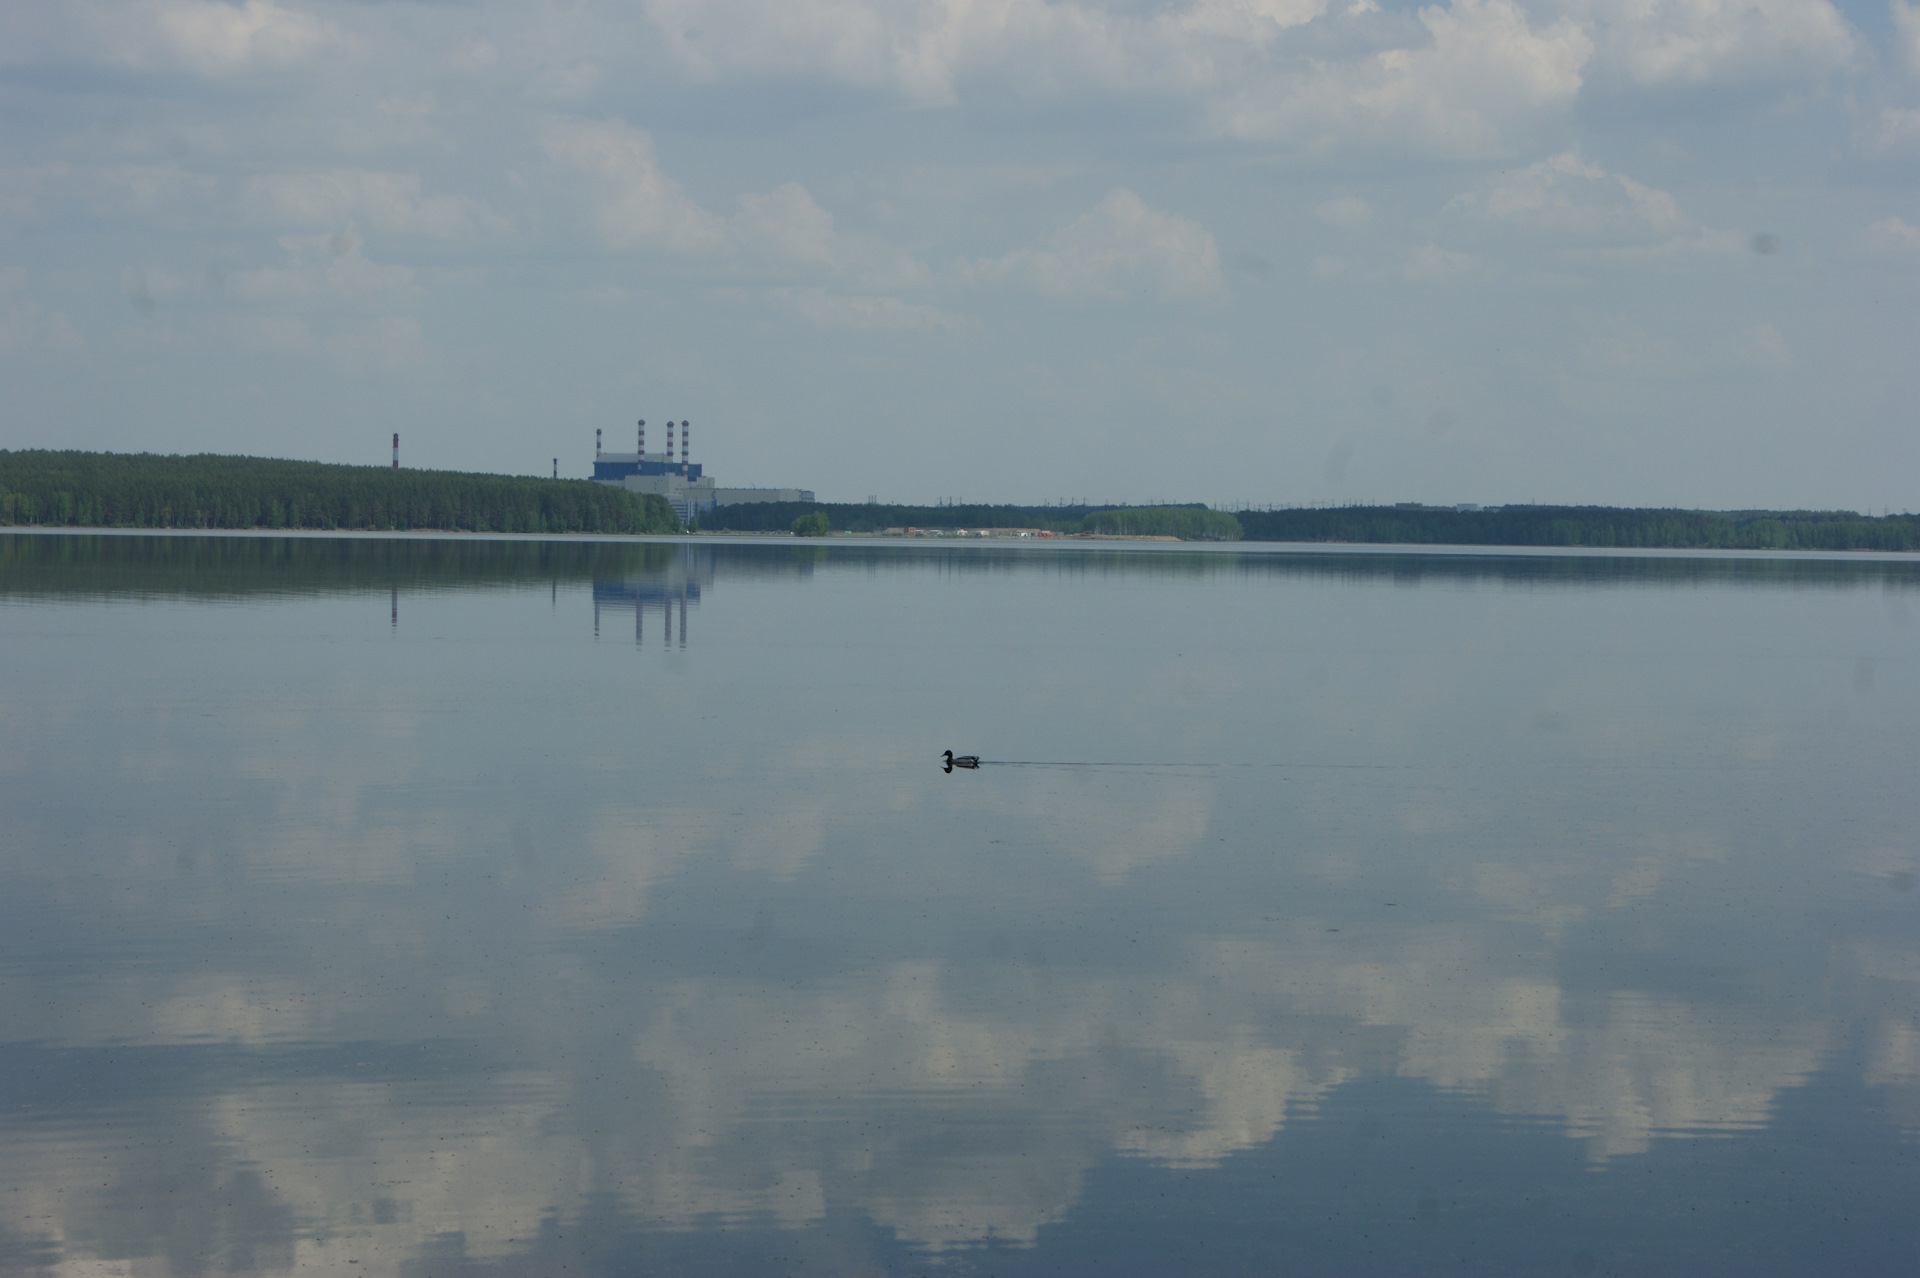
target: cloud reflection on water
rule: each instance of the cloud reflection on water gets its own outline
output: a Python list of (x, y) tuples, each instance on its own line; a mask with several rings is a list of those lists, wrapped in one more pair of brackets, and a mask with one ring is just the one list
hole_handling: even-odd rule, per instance
[[(1883, 651), (1875, 695), (1845, 732), (1823, 726), (1830, 664), (1848, 697), (1856, 647), (1887, 648), (1852, 587), (1706, 598), (1697, 590), (1515, 591), (1427, 566), (1419, 633), (1377, 629), (1392, 580), (1352, 569), (1262, 578), (1256, 568), (1026, 568), (942, 557), (853, 573), (741, 552), (702, 561), (702, 638), (686, 654), (590, 643), (577, 606), (552, 621), (546, 591), (422, 597), (397, 633), (344, 592), (234, 612), (187, 601), (135, 610), (46, 600), (0, 613), (33, 679), (7, 681), (9, 717), (48, 750), (6, 754), (8, 930), (0, 1005), (16, 1076), (73, 1075), (7, 1116), (0, 1158), (6, 1233), (60, 1250), (63, 1270), (156, 1255), (174, 1272), (314, 1266), (394, 1271), (455, 1235), (467, 1257), (511, 1257), (553, 1219), (585, 1220), (599, 1201), (672, 1231), (762, 1220), (806, 1227), (849, 1207), (916, 1247), (1035, 1242), (1116, 1158), (1198, 1173), (1268, 1144), (1356, 1080), (1394, 1076), (1481, 1098), (1490, 1113), (1552, 1123), (1602, 1170), (1677, 1135), (1752, 1133), (1858, 1034), (1865, 1084), (1917, 1096), (1913, 1025), (1920, 953), (1893, 922), (1911, 902), (1910, 802), (1877, 784), (1885, 749), (1910, 737), (1915, 674), (1899, 648)], [(991, 769), (945, 778), (928, 743), (993, 735), (1054, 733), (1053, 756), (1296, 761), (1290, 768)], [(1694, 634), (1637, 665), (1594, 665), (1580, 646), (1620, 608), (1633, 629)], [(971, 657), (950, 641), (983, 606), (1026, 622), (1015, 642)], [(1527, 724), (1541, 687), (1574, 708), (1547, 748), (1489, 725)], [(1745, 746), (1783, 724), (1836, 759), (1832, 773)], [(1138, 590), (1175, 582), (1163, 622), (1139, 621)], [(955, 712), (951, 688), (973, 684), (983, 705)], [(1314, 755), (1391, 767), (1305, 767)], [(1734, 698), (1759, 672), (1775, 691)], [(1702, 746), (1703, 715), (1727, 730)]]

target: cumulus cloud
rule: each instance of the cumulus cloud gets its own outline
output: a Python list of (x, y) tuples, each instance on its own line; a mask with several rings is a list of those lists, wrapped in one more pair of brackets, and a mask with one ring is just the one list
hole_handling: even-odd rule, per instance
[[(1643, 89), (1816, 80), (1850, 64), (1857, 36), (1830, 0), (1579, 0), (1538, 13), (1512, 0), (1455, 0), (1387, 18), (1373, 3), (1332, 6), (1325, 0), (1196, 0), (1152, 9), (1069, 0), (1002, 0), (990, 5), (951, 0), (647, 0), (646, 16), (679, 66), (698, 79), (816, 79), (894, 95), (922, 105), (955, 106), (973, 84), (1030, 100), (1096, 92), (1184, 96), (1210, 128), (1241, 139), (1326, 149), (1359, 143), (1431, 150), (1450, 155), (1498, 155), (1572, 103), (1594, 66), (1612, 82)], [(1909, 30), (1907, 0), (1896, 0), (1896, 23)]]
[(1069, 299), (1115, 299), (1144, 292), (1164, 299), (1206, 297), (1222, 290), (1219, 254), (1213, 235), (1191, 220), (1150, 208), (1133, 192), (1121, 187), (1059, 233), (1047, 248), (1016, 251), (1002, 257), (963, 264), (962, 274), (976, 281), (1009, 283), (1050, 296)]
[(1685, 214), (1671, 194), (1588, 161), (1576, 147), (1525, 167), (1493, 177), (1480, 188), (1455, 198), (1447, 208), (1489, 223), (1533, 232), (1574, 261), (1617, 265), (1663, 265), (1690, 259), (1737, 256), (1749, 243), (1740, 229), (1706, 227)]
[(45, 350), (73, 353), (84, 349), (85, 341), (66, 314), (59, 311), (49, 312), (32, 296), (26, 272), (20, 267), (0, 267), (0, 353), (33, 350)]
[(1458, 197), (1452, 206), (1495, 220), (1532, 228), (1590, 236), (1624, 236), (1634, 238), (1672, 235), (1692, 228), (1670, 194), (1609, 171), (1583, 158), (1577, 146), (1514, 172), (1500, 174), (1482, 190)]
[(443, 239), (461, 239), (501, 227), (503, 221), (480, 201), (463, 196), (421, 194), (422, 180), (418, 173), (337, 170), (320, 172), (268, 174), (249, 178), (246, 198), (255, 209), (273, 218), (305, 225), (337, 226), (356, 221), (381, 232), (419, 235)]
[(1402, 270), (1403, 277), (1411, 283), (1447, 283), (1474, 272), (1480, 265), (1479, 259), (1470, 254), (1448, 250), (1430, 243), (1415, 248), (1408, 256)]
[(1425, 7), (1418, 16), (1431, 42), (1421, 46), (1393, 47), (1355, 61), (1317, 63), (1306, 73), (1274, 77), (1250, 86), (1227, 100), (1219, 123), (1226, 133), (1244, 139), (1282, 141), (1318, 152), (1353, 144), (1409, 146), (1444, 154), (1471, 156), (1501, 154), (1535, 127), (1540, 117), (1565, 111), (1579, 93), (1593, 42), (1579, 24), (1566, 17), (1537, 30), (1512, 0), (1454, 0), (1448, 8)]
[(1920, 8), (1901, 0), (1890, 0), (1890, 12), (1893, 25), (1897, 56), (1908, 71), (1920, 76)]
[(699, 78), (763, 74), (819, 76), (860, 87), (888, 91), (925, 103), (942, 104), (954, 101), (954, 77), (962, 65), (984, 58), (990, 51), (1056, 41), (1097, 47), (1107, 40), (1100, 16), (1032, 0), (990, 5), (943, 3), (933, 0), (868, 3), (852, 0), (806, 6), (773, 0), (649, 0), (647, 14), (680, 64)]
[(1638, 88), (1667, 88), (1819, 78), (1845, 66), (1856, 54), (1853, 29), (1829, 0), (1600, 0), (1590, 9), (1600, 45), (1596, 61)]
[(1366, 201), (1357, 197), (1343, 197), (1324, 202), (1316, 207), (1315, 212), (1318, 219), (1329, 225), (1344, 228), (1355, 228), (1367, 224), (1372, 218), (1372, 210)]
[(230, 278), (234, 291), (241, 298), (254, 301), (294, 302), (325, 298), (337, 301), (377, 300), (388, 305), (419, 296), (412, 267), (376, 263), (362, 256), (359, 236), (350, 227), (333, 235), (284, 237), (279, 241), (287, 256), (284, 265), (235, 272)]
[(787, 182), (766, 193), (742, 196), (731, 230), (740, 248), (757, 261), (778, 266), (819, 268), (867, 289), (896, 289), (923, 283), (931, 274), (924, 265), (898, 249), (870, 237), (844, 235), (835, 230), (833, 215), (819, 205), (801, 183)]
[(1156, 13), (1132, 13), (1097, 4), (1034, 0), (1002, 0), (988, 5), (958, 0), (833, 0), (805, 5), (781, 0), (648, 0), (644, 11), (677, 61), (697, 78), (712, 79), (762, 75), (820, 77), (937, 106), (957, 101), (956, 83), (967, 73), (995, 74), (1017, 67), (1024, 90), (1044, 92), (1091, 86), (1207, 86), (1243, 68), (1247, 54), (1263, 52), (1285, 31), (1311, 21), (1327, 10), (1327, 0), (1194, 0)]
[(132, 3), (77, 0), (63, 6), (7, 6), (0, 18), (0, 47), (8, 61), (49, 57), (102, 62), (145, 69), (180, 70), (210, 76), (295, 64), (346, 42), (337, 25), (276, 0), (242, 0), (241, 4), (212, 0), (136, 0)]
[(155, 21), (175, 52), (187, 62), (205, 70), (224, 71), (259, 62), (285, 62), (308, 56), (332, 41), (332, 28), (308, 14), (285, 8), (271, 0), (246, 0), (237, 6), (213, 0), (171, 0), (156, 6)]
[(1858, 133), (1860, 142), (1869, 150), (1892, 150), (1920, 141), (1920, 108), (1884, 107), (1861, 123)]
[(883, 295), (841, 294), (819, 288), (776, 288), (768, 290), (767, 298), (776, 305), (818, 326), (884, 332), (957, 333), (968, 327), (964, 318), (942, 308)]
[(1879, 256), (1920, 263), (1920, 228), (1909, 224), (1896, 215), (1874, 222), (1861, 233), (1861, 243), (1872, 253)]
[(548, 155), (592, 177), (602, 190), (593, 214), (602, 237), (615, 248), (646, 247), (693, 253), (712, 252), (724, 246), (727, 237), (721, 221), (698, 206), (659, 166), (650, 134), (619, 121), (558, 120), (549, 125), (542, 143)]

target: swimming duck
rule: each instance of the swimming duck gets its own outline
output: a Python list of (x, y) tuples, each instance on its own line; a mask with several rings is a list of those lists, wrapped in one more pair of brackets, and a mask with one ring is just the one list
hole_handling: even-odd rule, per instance
[(955, 756), (951, 750), (946, 750), (944, 754), (944, 771), (949, 772), (956, 768), (973, 769), (979, 768), (981, 762), (979, 756), (973, 755)]

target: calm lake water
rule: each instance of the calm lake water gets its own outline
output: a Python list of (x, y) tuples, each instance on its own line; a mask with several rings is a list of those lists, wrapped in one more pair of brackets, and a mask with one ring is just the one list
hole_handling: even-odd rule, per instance
[[(1920, 561), (1354, 553), (1133, 547), (7, 535), (0, 553), (0, 1274), (696, 1274), (1911, 1274), (1920, 1251)], [(984, 756), (979, 771), (941, 771), (944, 748)]]

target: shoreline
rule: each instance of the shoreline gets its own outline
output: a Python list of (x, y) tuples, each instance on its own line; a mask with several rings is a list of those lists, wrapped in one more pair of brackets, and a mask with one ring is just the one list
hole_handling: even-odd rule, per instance
[(798, 537), (790, 533), (716, 531), (672, 534), (561, 533), (513, 533), (418, 529), (386, 530), (137, 528), (58, 525), (0, 525), (0, 535), (51, 537), (67, 536), (265, 538), (357, 540), (434, 540), (579, 543), (586, 542), (695, 545), (715, 543), (828, 547), (854, 545), (923, 551), (934, 547), (1044, 554), (1066, 551), (1281, 555), (1387, 555), (1437, 557), (1613, 558), (1630, 559), (1684, 558), (1907, 563), (1920, 564), (1920, 552), (1873, 550), (1674, 548), (1355, 542), (1195, 541), (1107, 534), (1051, 537), (930, 537), (876, 533), (839, 533), (821, 537)]

